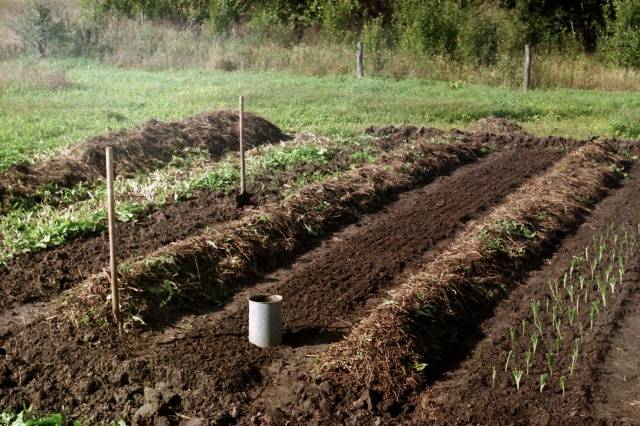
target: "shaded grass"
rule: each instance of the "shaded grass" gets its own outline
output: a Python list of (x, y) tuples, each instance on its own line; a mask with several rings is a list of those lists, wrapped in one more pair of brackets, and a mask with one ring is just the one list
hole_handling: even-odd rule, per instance
[(11, 87), (0, 94), (0, 171), (17, 162), (40, 157), (61, 148), (113, 129), (129, 127), (151, 118), (163, 120), (178, 119), (206, 110), (221, 108), (236, 108), (238, 95), (242, 93), (247, 97), (247, 109), (265, 117), (289, 132), (310, 131), (318, 134), (348, 136), (360, 133), (370, 125), (411, 124), (435, 126), (447, 129), (454, 127), (462, 128), (474, 120), (490, 115), (520, 121), (526, 130), (539, 135), (555, 135), (585, 138), (593, 135), (612, 136), (626, 136), (611, 124), (630, 116), (640, 115), (640, 99), (632, 93), (571, 90), (538, 90), (527, 93), (500, 87), (418, 80), (397, 81), (383, 78), (367, 78), (359, 82), (350, 76), (307, 77), (275, 72), (233, 72), (190, 70), (152, 71), (121, 69), (86, 60), (50, 60), (44, 64), (62, 69), (73, 84), (64, 90), (27, 89)]

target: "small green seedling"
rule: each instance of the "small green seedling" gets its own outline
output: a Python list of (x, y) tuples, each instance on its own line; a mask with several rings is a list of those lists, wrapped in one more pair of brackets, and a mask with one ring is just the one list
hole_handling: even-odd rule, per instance
[(510, 350), (507, 357), (504, 369), (505, 372), (509, 371), (508, 370), (510, 360), (513, 354), (513, 350)]
[(550, 351), (549, 350), (546, 354), (546, 359), (547, 365), (549, 372), (550, 375), (553, 375), (553, 370), (554, 356), (552, 352)]
[(524, 337), (526, 333), (526, 329), (527, 323), (526, 319), (522, 319), (521, 322), (521, 336), (523, 336)]
[(534, 332), (531, 336), (531, 343), (532, 353), (535, 354), (536, 352), (539, 340), (539, 338), (538, 334)]
[(596, 280), (598, 291), (601, 297), (603, 305), (603, 307), (606, 307), (606, 292), (607, 294), (606, 287), (606, 283), (602, 282), (602, 281), (599, 276), (598, 278), (597, 276)]
[(491, 373), (492, 387), (495, 387), (495, 383), (497, 375), (497, 370), (495, 366), (496, 365), (492, 365), (491, 369)]
[(574, 307), (572, 305), (568, 310), (568, 315), (569, 323), (572, 327), (576, 312), (576, 311)]
[(576, 367), (579, 356), (580, 346), (580, 338), (576, 338), (575, 341), (574, 348), (572, 354), (571, 364), (570, 371), (570, 375), (572, 375), (575, 368)]
[(520, 388), (520, 383), (523, 375), (523, 371), (519, 369), (513, 369), (512, 372), (516, 385), (517, 390), (521, 389)]
[(562, 394), (565, 395), (566, 385), (566, 381), (565, 376), (561, 376), (559, 380), (560, 387), (562, 391)]
[(514, 327), (510, 327), (509, 330), (510, 340), (512, 349), (515, 350), (515, 346), (517, 338), (517, 332), (515, 328)]
[(580, 275), (579, 278), (580, 289), (583, 290), (584, 288), (585, 280), (584, 276)]
[(568, 293), (569, 297), (569, 298), (572, 304), (574, 301), (574, 288), (573, 284), (566, 286), (567, 295)]
[(539, 380), (539, 388), (540, 392), (543, 392), (543, 390), (547, 383), (548, 379), (549, 376), (545, 373), (544, 373), (540, 375)]
[(525, 350), (524, 357), (525, 363), (526, 375), (529, 375), (529, 371), (531, 364), (532, 351), (528, 350), (526, 352)]

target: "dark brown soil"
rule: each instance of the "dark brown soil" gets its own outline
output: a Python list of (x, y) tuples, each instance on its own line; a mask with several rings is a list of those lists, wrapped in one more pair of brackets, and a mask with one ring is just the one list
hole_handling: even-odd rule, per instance
[[(103, 178), (105, 174), (105, 147), (110, 146), (114, 147), (114, 162), (116, 174), (128, 176), (144, 171), (152, 170), (162, 166), (189, 147), (208, 151), (215, 158), (239, 147), (238, 130), (238, 113), (222, 110), (211, 113), (206, 113), (180, 121), (170, 122), (151, 121), (131, 129), (122, 130), (97, 137), (70, 148), (65, 152), (32, 167), (27, 165), (16, 165), (0, 176), (0, 204), (7, 205), (15, 198), (32, 194), (37, 188), (45, 185), (61, 187), (72, 187), (82, 182), (92, 184)], [(246, 149), (266, 143), (275, 143), (289, 138), (273, 124), (266, 120), (253, 114), (246, 113), (244, 123), (245, 145)]]
[[(142, 413), (134, 414), (145, 402), (143, 387), (160, 389), (163, 401), (154, 413), (155, 417), (166, 415), (174, 423), (184, 416), (223, 420), (236, 413), (245, 424), (253, 414), (260, 422), (268, 417), (275, 425), (290, 416), (277, 408), (296, 414), (299, 422), (323, 416), (322, 411), (331, 407), (330, 402), (305, 397), (307, 374), (313, 367), (313, 355), (324, 344), (337, 340), (364, 311), (371, 300), (378, 300), (406, 274), (432, 256), (470, 220), (479, 216), (531, 176), (541, 172), (561, 156), (560, 152), (516, 150), (500, 152), (404, 195), (382, 212), (364, 218), (357, 224), (343, 230), (286, 269), (272, 274), (253, 290), (281, 293), (285, 299), (285, 347), (260, 351), (246, 343), (246, 300), (240, 296), (222, 311), (186, 317), (172, 328), (153, 331), (137, 336), (131, 346), (133, 356), (124, 362), (115, 355), (117, 343), (105, 330), (79, 331), (53, 319), (37, 322), (23, 328), (13, 327), (0, 335), (3, 356), (0, 360), (0, 406), (14, 408), (27, 401), (44, 411), (63, 411), (90, 424), (120, 416), (141, 420)], [(267, 417), (256, 413), (265, 408)]]
[[(504, 376), (492, 387), (490, 366), (497, 363), (499, 372), (510, 349), (509, 327), (517, 326), (523, 318), (530, 318), (532, 300), (543, 300), (549, 293), (548, 280), (561, 279), (574, 257), (582, 254), (585, 246), (591, 243), (593, 235), (603, 233), (609, 223), (624, 224), (635, 229), (640, 220), (640, 167), (636, 166), (622, 188), (600, 203), (588, 220), (572, 235), (566, 238), (562, 246), (543, 268), (534, 272), (495, 309), (494, 316), (480, 325), (479, 330), (470, 332), (468, 346), (459, 348), (458, 358), (464, 360), (435, 382), (419, 400), (423, 408), (408, 420), (441, 424), (637, 424), (638, 420), (630, 401), (624, 401), (631, 395), (638, 395), (632, 384), (637, 382), (638, 355), (631, 356), (629, 351), (638, 343), (631, 338), (639, 333), (636, 320), (640, 298), (640, 264), (636, 253), (629, 262), (622, 292), (602, 310), (593, 332), (587, 332), (582, 340), (582, 353), (577, 369), (571, 377), (567, 372), (570, 356), (556, 360), (556, 370), (565, 372), (567, 387), (564, 397), (558, 383), (559, 375), (553, 377), (546, 391), (541, 393), (535, 381), (543, 371), (532, 371), (531, 375), (524, 378), (520, 391), (516, 391), (513, 381)], [(564, 338), (572, 343), (575, 332), (568, 330)], [(619, 352), (620, 346), (627, 347), (626, 355)], [(544, 360), (538, 359), (536, 364), (544, 366)], [(545, 327), (553, 327), (548, 319)]]

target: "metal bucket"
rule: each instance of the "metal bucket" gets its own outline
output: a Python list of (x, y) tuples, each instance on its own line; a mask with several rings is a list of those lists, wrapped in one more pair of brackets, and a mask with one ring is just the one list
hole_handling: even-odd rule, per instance
[(281, 324), (282, 310), (282, 296), (278, 295), (254, 295), (249, 298), (249, 342), (261, 348), (266, 348), (280, 345), (282, 342), (282, 328)]

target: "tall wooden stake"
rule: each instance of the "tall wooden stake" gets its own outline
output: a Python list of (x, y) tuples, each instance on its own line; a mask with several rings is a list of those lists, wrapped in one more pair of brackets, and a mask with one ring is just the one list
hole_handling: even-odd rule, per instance
[(364, 77), (364, 69), (363, 58), (364, 54), (363, 49), (363, 43), (360, 41), (357, 42), (356, 59), (356, 75), (358, 79), (360, 79)]
[(525, 46), (524, 62), (523, 71), (523, 90), (527, 92), (530, 88), (531, 82), (531, 47), (528, 43)]
[(110, 261), (111, 290), (112, 302), (112, 313), (120, 334), (122, 334), (122, 328), (119, 304), (120, 306), (118, 283), (116, 245), (116, 218), (115, 207), (114, 184), (114, 177), (113, 156), (112, 147), (106, 147), (106, 165), (107, 187), (107, 203), (108, 219), (109, 239)]
[(245, 190), (245, 164), (244, 133), (243, 123), (244, 117), (244, 97), (241, 95), (239, 98), (239, 139), (240, 161), (240, 194), (244, 196)]

